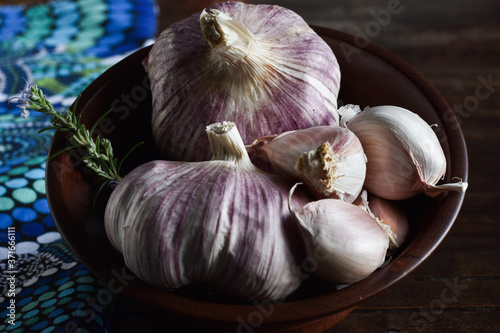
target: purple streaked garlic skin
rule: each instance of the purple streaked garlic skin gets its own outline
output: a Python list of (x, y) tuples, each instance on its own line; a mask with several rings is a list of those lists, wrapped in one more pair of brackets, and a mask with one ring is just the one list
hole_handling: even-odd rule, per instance
[[(143, 281), (164, 288), (175, 288), (196, 283), (208, 285), (228, 295), (247, 300), (276, 300), (283, 299), (299, 287), (301, 281), (297, 273), (297, 268), (304, 255), (298, 230), (288, 209), (288, 192), (291, 185), (286, 179), (265, 173), (252, 165), (242, 143), (234, 145), (232, 139), (223, 142), (227, 138), (211, 133), (215, 138), (214, 160), (200, 162), (154, 161), (141, 165), (123, 178), (111, 195), (105, 214), (105, 227), (107, 235), (115, 249), (123, 255), (127, 267)], [(294, 204), (303, 205), (310, 200), (306, 195), (297, 193)]]
[(201, 14), (197, 13), (171, 26), (161, 33), (148, 56), (146, 68), (150, 77), (153, 100), (152, 129), (156, 144), (168, 159), (194, 161), (207, 160), (211, 157), (208, 141), (203, 129), (206, 125), (230, 119), (237, 123), (244, 143), (249, 144), (256, 138), (275, 133), (321, 125), (338, 125), (337, 98), (340, 82), (340, 72), (337, 61), (330, 47), (307, 24), (302, 18), (292, 11), (283, 7), (267, 5), (251, 5), (238, 2), (222, 2), (209, 8)]

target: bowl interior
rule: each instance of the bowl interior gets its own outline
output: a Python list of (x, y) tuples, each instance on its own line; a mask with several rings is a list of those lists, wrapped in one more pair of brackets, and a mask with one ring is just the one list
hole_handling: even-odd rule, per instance
[[(209, 299), (199, 296), (197, 286), (178, 293), (156, 288), (142, 282), (128, 271), (120, 255), (115, 252), (106, 238), (103, 225), (103, 212), (107, 193), (102, 194), (96, 207), (92, 208), (92, 203), (100, 183), (82, 165), (77, 153), (67, 151), (48, 163), (46, 171), (47, 195), (52, 214), (62, 236), (77, 256), (96, 274), (116, 290), (122, 291), (134, 298), (176, 315), (223, 322), (234, 322), (238, 316), (244, 318), (256, 308), (251, 304), (229, 305), (226, 300)], [(438, 124), (437, 132), (448, 162), (445, 182), (456, 176), (467, 181), (467, 157), (465, 144), (459, 125), (447, 103), (422, 75), (404, 61), (386, 50), (347, 34), (325, 28), (313, 27), (332, 48), (338, 59), (342, 73), (339, 101), (344, 104), (375, 105), (397, 105), (414, 111), (430, 124)], [(411, 221), (412, 234), (408, 242), (389, 264), (378, 270), (370, 277), (340, 290), (333, 291), (324, 286), (320, 288), (304, 289), (289, 301), (276, 305), (267, 320), (271, 322), (281, 322), (320, 317), (352, 308), (359, 302), (380, 292), (405, 276), (429, 256), (445, 236), (456, 217), (463, 201), (463, 193), (447, 193), (433, 199), (421, 196), (401, 202)], [(73, 106), (89, 129), (109, 108), (114, 109), (97, 127), (96, 132), (110, 139), (117, 157), (121, 158), (138, 142), (145, 141), (125, 162), (122, 169), (124, 174), (146, 161), (163, 158), (154, 145), (150, 129), (151, 109), (151, 95), (148, 77), (141, 63), (151, 47), (147, 47), (132, 54), (108, 70), (91, 84)], [(49, 156), (67, 146), (67, 140), (64, 133), (56, 132), (50, 149)]]

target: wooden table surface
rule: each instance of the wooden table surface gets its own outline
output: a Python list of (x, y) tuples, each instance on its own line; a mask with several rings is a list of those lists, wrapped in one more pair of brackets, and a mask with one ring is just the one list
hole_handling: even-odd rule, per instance
[[(500, 169), (499, 132), (500, 112), (500, 2), (496, 0), (457, 1), (431, 0), (298, 0), (276, 1), (248, 1), (252, 3), (264, 2), (277, 4), (296, 10), (308, 23), (340, 30), (367, 39), (398, 55), (423, 73), (451, 105), (460, 121), (468, 147), (470, 166), (469, 186), (461, 212), (447, 237), (433, 254), (417, 269), (401, 281), (378, 295), (359, 304), (353, 312), (328, 332), (384, 332), (388, 333), (405, 332), (500, 332), (500, 222), (498, 216), (500, 212), (500, 179), (495, 175)], [(139, 306), (130, 300), (122, 299), (117, 316), (116, 332), (157, 331), (158, 324), (168, 333), (171, 329), (161, 313)], [(389, 6), (397, 6), (399, 12), (384, 17)]]

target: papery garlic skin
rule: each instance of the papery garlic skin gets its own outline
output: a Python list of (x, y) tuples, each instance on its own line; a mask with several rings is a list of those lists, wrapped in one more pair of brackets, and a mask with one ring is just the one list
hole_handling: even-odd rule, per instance
[(387, 234), (389, 238), (389, 246), (388, 253), (391, 254), (402, 246), (406, 241), (409, 235), (410, 229), (410, 224), (408, 218), (403, 210), (393, 201), (381, 198), (367, 192), (366, 190), (363, 190), (361, 194), (353, 203), (364, 210), (377, 221)]
[(357, 137), (348, 129), (336, 126), (316, 126), (305, 129), (290, 131), (274, 136), (261, 137), (246, 147), (251, 156), (270, 162), (279, 173), (303, 181), (316, 192), (320, 194), (319, 198), (338, 198), (347, 202), (352, 202), (359, 196), (365, 180), (366, 170), (366, 158), (361, 144)]
[[(303, 254), (299, 235), (287, 204), (289, 183), (282, 178), (264, 173), (252, 165), (233, 123), (224, 123), (209, 127), (208, 131), (214, 148), (214, 160), (202, 162), (153, 161), (140, 166), (123, 178), (111, 195), (105, 214), (106, 233), (115, 249), (123, 254), (127, 267), (143, 281), (164, 288), (175, 288), (195, 283), (211, 286), (226, 294), (247, 300), (276, 300), (285, 298), (299, 286), (301, 281), (295, 273)], [(309, 199), (302, 194), (296, 197), (296, 205), (307, 203)]]
[[(351, 130), (360, 140), (367, 158), (367, 166), (365, 188), (371, 193), (380, 197), (391, 200), (407, 199), (418, 194), (423, 193), (433, 197), (447, 191), (465, 191), (467, 183), (461, 182), (439, 185), (435, 185), (445, 176), (446, 166), (446, 160), (443, 150), (437, 137), (431, 126), (415, 113), (401, 107), (386, 105), (385, 106), (367, 107), (362, 111), (354, 115), (342, 117), (341, 123)], [(352, 111), (352, 105), (347, 108)], [(340, 110), (343, 114), (345, 110)]]
[(157, 146), (170, 159), (195, 161), (208, 160), (211, 156), (208, 141), (203, 129), (208, 124), (230, 119), (237, 123), (244, 142), (249, 145), (256, 138), (270, 134), (319, 125), (338, 125), (337, 100), (340, 81), (340, 72), (337, 60), (330, 47), (296, 13), (282, 7), (267, 5), (251, 5), (238, 2), (222, 2), (172, 25), (161, 33), (148, 56), (146, 67), (150, 77), (153, 101), (152, 130)]
[(394, 251), (401, 247), (405, 242), (409, 236), (410, 226), (408, 218), (402, 210), (394, 203), (388, 200), (372, 195), (368, 196), (368, 206), (373, 214), (378, 220), (378, 222), (386, 226), (390, 229), (390, 241), (389, 250)]
[[(337, 199), (321, 199), (307, 204), (300, 208), (295, 208), (294, 204), (290, 202), (290, 209), (298, 224), (304, 241), (309, 261), (313, 260), (316, 268), (312, 273), (323, 280), (336, 284), (351, 284), (366, 278), (384, 263), (389, 243), (388, 236), (373, 217), (360, 207)], [(294, 188), (290, 192), (290, 199), (293, 195)]]

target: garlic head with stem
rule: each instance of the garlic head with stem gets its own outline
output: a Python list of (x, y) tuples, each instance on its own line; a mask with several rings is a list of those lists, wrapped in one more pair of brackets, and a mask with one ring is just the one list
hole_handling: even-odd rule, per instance
[[(127, 267), (142, 280), (156, 286), (173, 289), (192, 284), (204, 284), (231, 296), (250, 301), (275, 300), (284, 299), (302, 284), (296, 271), (303, 256), (302, 244), (297, 227), (288, 209), (288, 192), (291, 185), (285, 178), (265, 173), (252, 164), (235, 124), (230, 122), (209, 125), (207, 130), (213, 153), (213, 160), (196, 162), (166, 161), (162, 160), (149, 162), (138, 167), (123, 178), (112, 193), (105, 211), (105, 225), (106, 233), (113, 247), (123, 255)], [(311, 199), (302, 192), (295, 197), (295, 204), (302, 205)]]
[(337, 60), (328, 44), (297, 14), (286, 8), (270, 5), (254, 5), (237, 2), (222, 2), (212, 6), (179, 22), (173, 24), (159, 35), (144, 64), (150, 78), (153, 102), (152, 131), (156, 144), (168, 159), (194, 161), (207, 160), (211, 158), (208, 140), (203, 130), (204, 125), (230, 119), (237, 124), (245, 145), (264, 135), (320, 125), (338, 125), (337, 98), (340, 81), (340, 71)]

